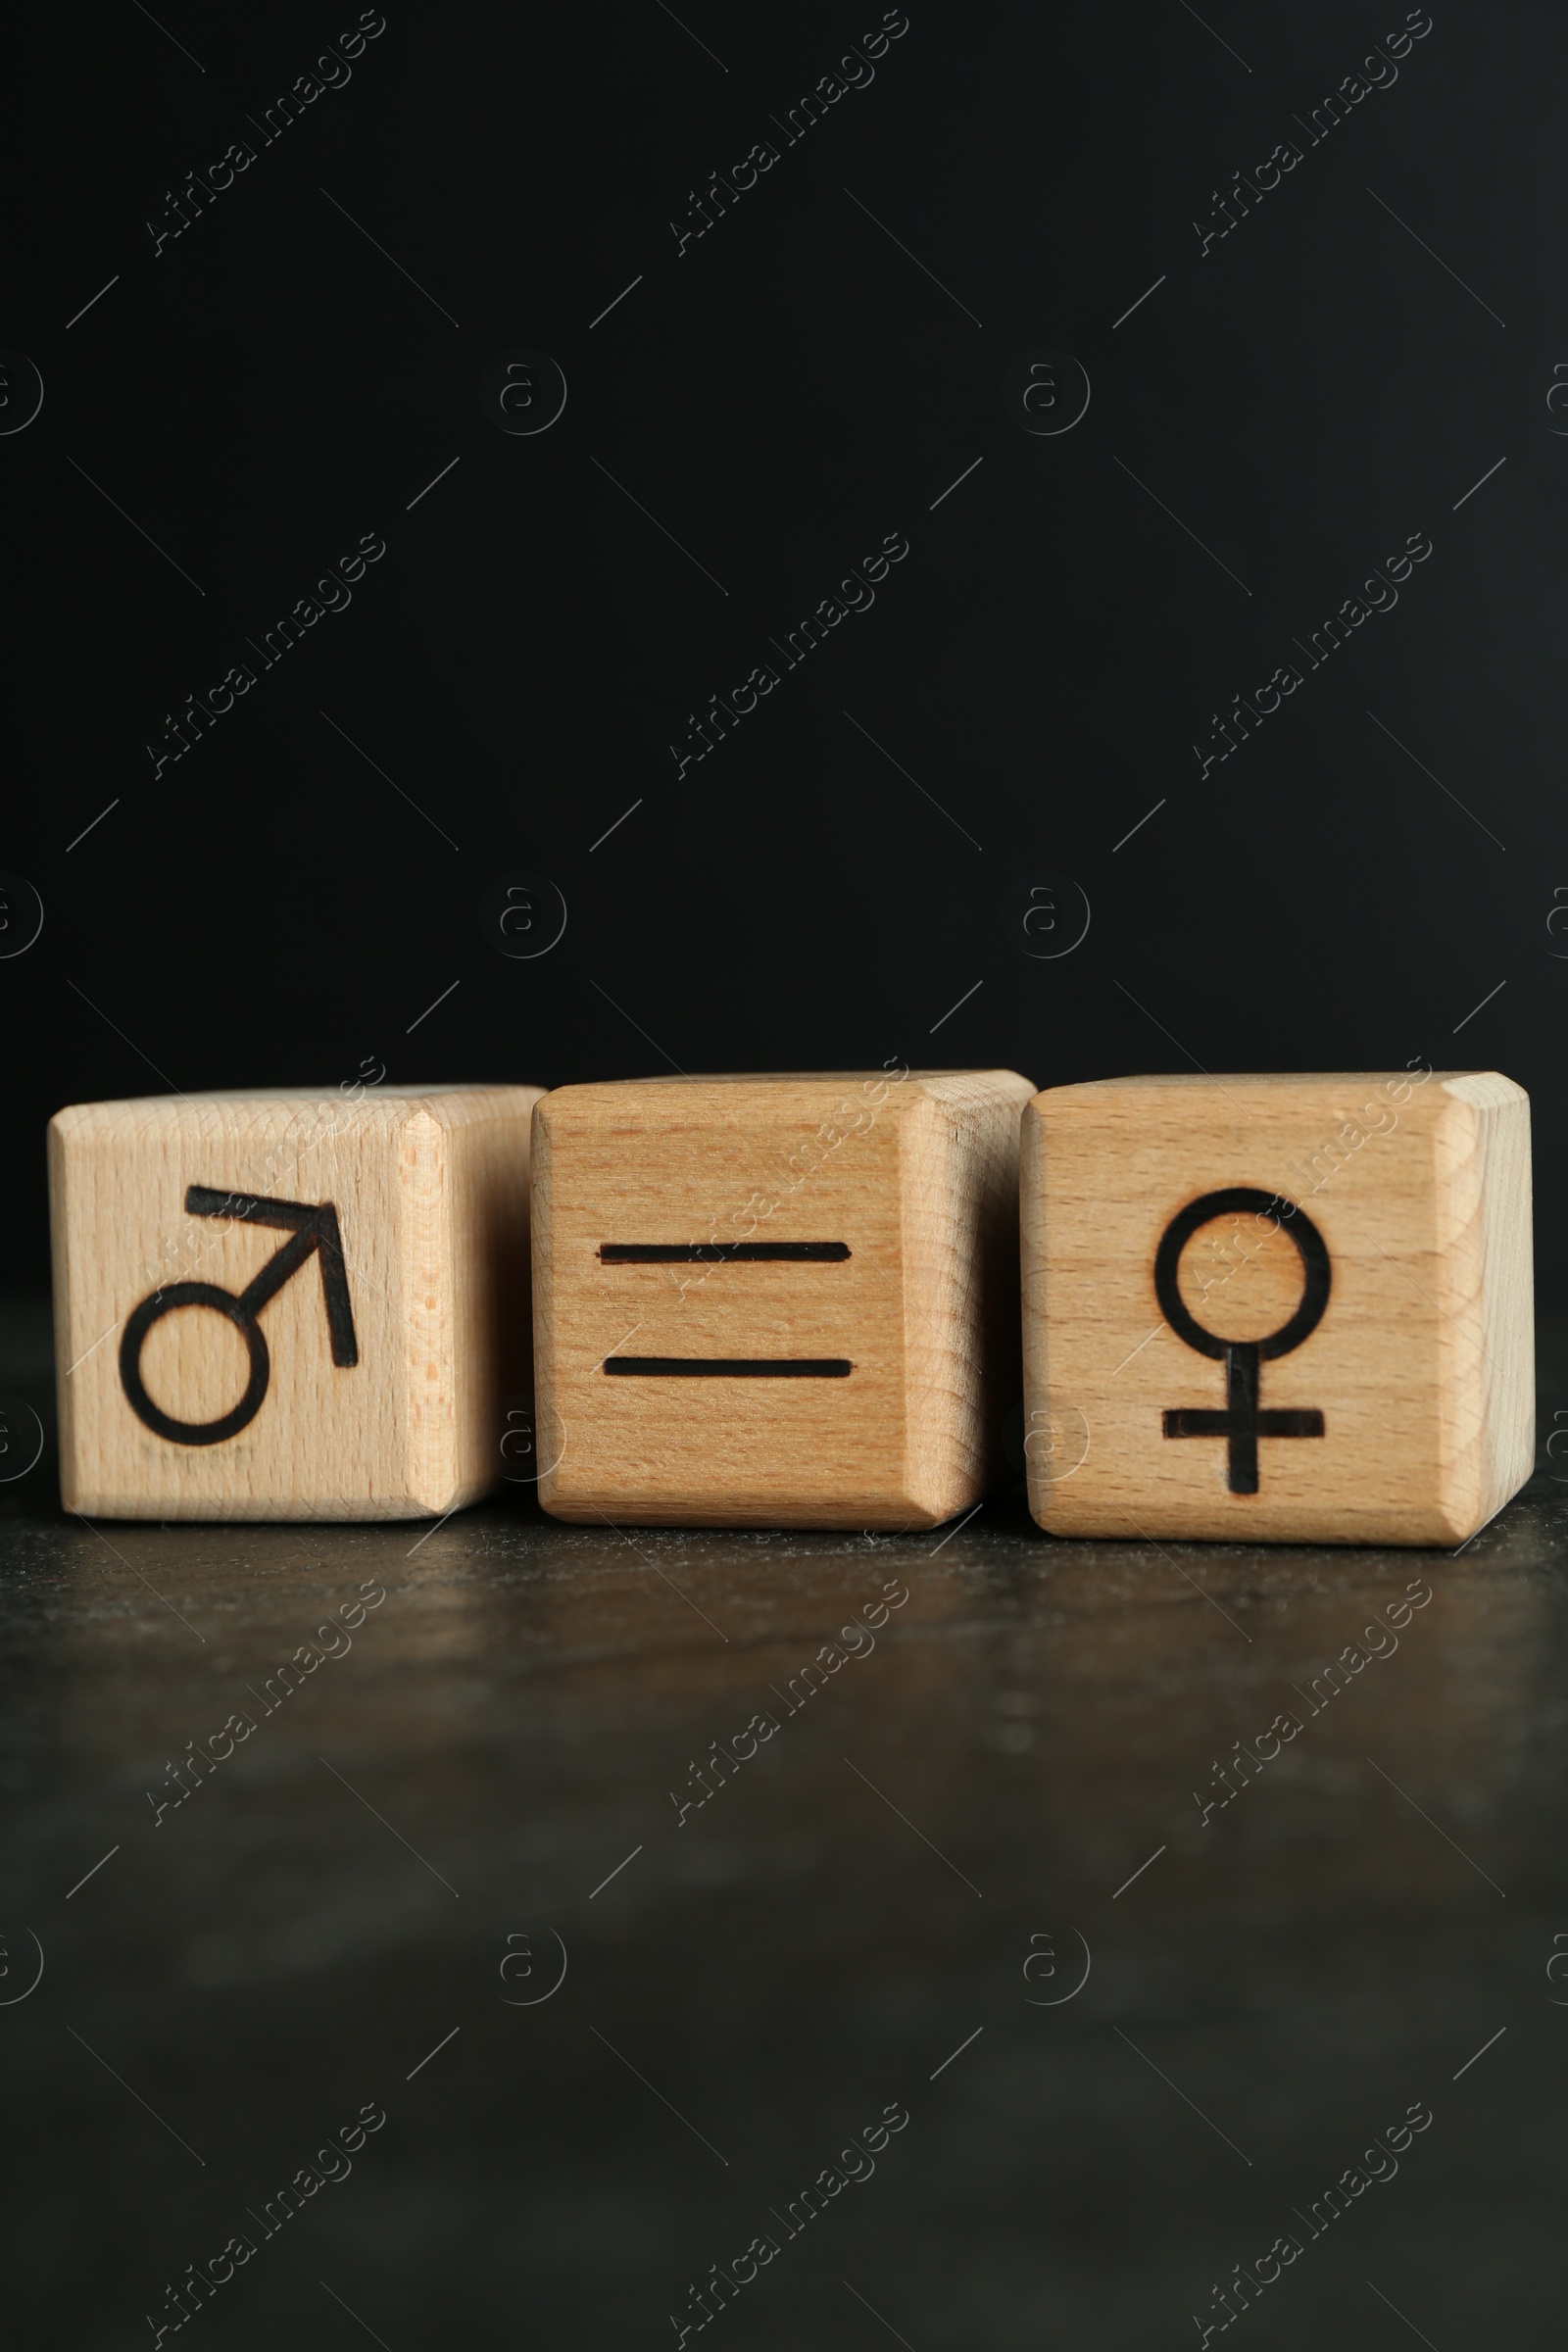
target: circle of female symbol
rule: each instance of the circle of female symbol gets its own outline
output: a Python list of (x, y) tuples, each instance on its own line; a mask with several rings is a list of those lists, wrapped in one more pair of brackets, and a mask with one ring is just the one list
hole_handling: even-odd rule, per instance
[[(1190, 1202), (1171, 1219), (1160, 1240), (1154, 1263), (1154, 1287), (1160, 1310), (1175, 1335), (1200, 1353), (1227, 1363), (1227, 1406), (1225, 1410), (1171, 1408), (1162, 1413), (1165, 1438), (1225, 1437), (1228, 1441), (1228, 1487), (1232, 1494), (1249, 1494), (1258, 1493), (1257, 1439), (1324, 1437), (1324, 1416), (1319, 1409), (1258, 1409), (1259, 1365), (1296, 1350), (1316, 1328), (1328, 1304), (1332, 1265), (1321, 1233), (1301, 1208), (1280, 1196), (1245, 1186), (1212, 1191)], [(1271, 1218), (1274, 1230), (1286, 1230), (1300, 1255), (1304, 1276), (1303, 1296), (1294, 1313), (1277, 1331), (1256, 1342), (1230, 1342), (1198, 1323), (1181, 1296), (1177, 1270), (1185, 1245), (1201, 1226), (1221, 1217), (1247, 1212)]]

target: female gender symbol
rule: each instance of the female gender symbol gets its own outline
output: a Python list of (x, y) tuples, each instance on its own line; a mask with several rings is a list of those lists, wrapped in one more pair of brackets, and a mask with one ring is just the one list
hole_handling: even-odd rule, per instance
[[(1315, 1329), (1325, 1311), (1331, 1289), (1331, 1260), (1319, 1230), (1299, 1207), (1277, 1195), (1242, 1186), (1210, 1192), (1189, 1203), (1168, 1224), (1157, 1249), (1153, 1283), (1161, 1312), (1177, 1337), (1200, 1353), (1225, 1361), (1227, 1369), (1227, 1410), (1169, 1408), (1162, 1413), (1165, 1438), (1225, 1437), (1228, 1441), (1228, 1488), (1234, 1494), (1250, 1494), (1258, 1492), (1257, 1438), (1311, 1438), (1325, 1435), (1324, 1415), (1317, 1409), (1258, 1409), (1259, 1364), (1294, 1351)], [(1188, 1310), (1178, 1286), (1177, 1271), (1183, 1248), (1199, 1228), (1216, 1218), (1249, 1210), (1269, 1215), (1290, 1234), (1303, 1262), (1304, 1288), (1298, 1307), (1279, 1330), (1258, 1342), (1229, 1342), (1201, 1327)]]

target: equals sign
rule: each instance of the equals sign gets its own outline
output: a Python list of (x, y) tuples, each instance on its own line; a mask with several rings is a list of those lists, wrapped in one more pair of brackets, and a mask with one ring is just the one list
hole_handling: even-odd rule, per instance
[[(604, 1264), (666, 1263), (839, 1263), (850, 1259), (852, 1250), (842, 1242), (697, 1244), (603, 1244), (598, 1254)], [(854, 1364), (844, 1358), (615, 1356), (605, 1359), (603, 1370), (622, 1377), (749, 1378), (848, 1378)]]

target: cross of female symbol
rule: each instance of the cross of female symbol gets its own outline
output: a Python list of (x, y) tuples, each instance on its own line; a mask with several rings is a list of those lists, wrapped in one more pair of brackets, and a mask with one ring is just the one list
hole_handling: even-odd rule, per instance
[[(1277, 1359), (1300, 1346), (1320, 1322), (1330, 1296), (1332, 1264), (1320, 1231), (1299, 1207), (1278, 1195), (1239, 1186), (1207, 1193), (1189, 1203), (1168, 1223), (1155, 1253), (1154, 1286), (1161, 1312), (1177, 1337), (1201, 1354), (1226, 1361), (1227, 1409), (1167, 1408), (1163, 1414), (1163, 1436), (1171, 1438), (1225, 1437), (1228, 1441), (1228, 1488), (1235, 1494), (1258, 1493), (1258, 1438), (1321, 1438), (1325, 1433), (1324, 1415), (1317, 1409), (1258, 1407), (1260, 1361)], [(1199, 1325), (1181, 1297), (1177, 1268), (1186, 1244), (1202, 1225), (1220, 1217), (1247, 1211), (1271, 1217), (1275, 1229), (1288, 1232), (1301, 1257), (1305, 1281), (1302, 1297), (1293, 1315), (1276, 1332), (1257, 1342), (1230, 1342)]]

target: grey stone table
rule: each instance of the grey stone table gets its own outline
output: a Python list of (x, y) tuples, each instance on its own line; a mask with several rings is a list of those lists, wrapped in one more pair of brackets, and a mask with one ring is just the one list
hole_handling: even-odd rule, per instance
[[(1176, 2347), (1236, 2327), (1254, 2347), (1559, 2346), (1568, 2068), (1568, 1490), (1553, 1463), (1463, 1554), (1053, 1543), (1012, 1497), (920, 1540), (565, 1529), (514, 1495), (438, 1527), (90, 1526), (60, 1516), (49, 1450), (24, 1475), (14, 1435), (0, 1503), (5, 1818), (0, 2049), (11, 2177), (10, 2341), (110, 2348), (193, 2329), (212, 2347), (641, 2345), (906, 2347)], [(13, 1318), (0, 1387), (48, 1412), (42, 1325)]]

